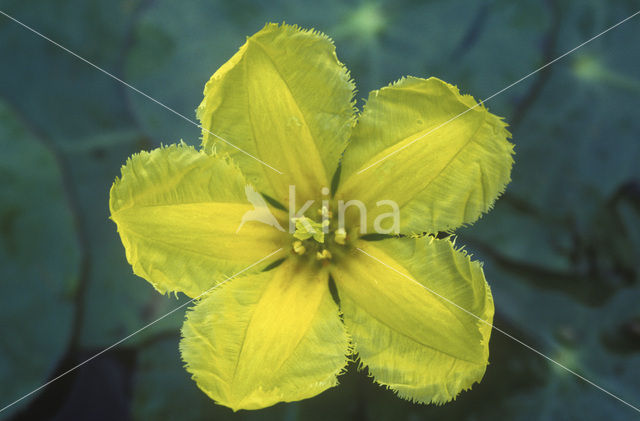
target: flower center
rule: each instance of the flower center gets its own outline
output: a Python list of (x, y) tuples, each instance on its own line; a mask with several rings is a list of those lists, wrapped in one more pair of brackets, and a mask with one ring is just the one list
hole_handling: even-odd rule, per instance
[(318, 210), (320, 221), (314, 220), (305, 216), (300, 217), (293, 220), (295, 224), (294, 240), (292, 244), (292, 249), (295, 254), (300, 255), (315, 255), (316, 260), (327, 262), (333, 258), (332, 254), (330, 250), (332, 244), (344, 246), (347, 241), (347, 234), (344, 228), (331, 229), (331, 213), (326, 206)]
[(304, 216), (295, 219), (295, 230), (294, 237), (300, 240), (305, 240), (312, 238), (317, 242), (323, 244), (324, 242), (325, 230), (329, 225), (329, 220), (325, 219), (321, 222), (316, 222)]

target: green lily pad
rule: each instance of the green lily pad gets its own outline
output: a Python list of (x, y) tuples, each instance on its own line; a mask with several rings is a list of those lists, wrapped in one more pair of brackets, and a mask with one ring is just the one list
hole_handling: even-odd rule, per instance
[[(155, 146), (141, 134), (128, 110), (128, 97), (124, 94), (126, 87), (89, 65), (5, 18), (0, 20), (0, 54), (12, 63), (2, 69), (3, 78), (12, 82), (0, 85), (0, 93), (19, 109), (24, 110), (24, 117), (51, 141), (64, 157), (70, 172), (69, 188), (75, 193), (82, 229), (86, 240), (88, 268), (85, 283), (83, 315), (79, 345), (89, 347), (106, 347), (135, 331), (179, 305), (182, 301), (160, 297), (147, 282), (135, 276), (126, 260), (115, 226), (109, 219), (108, 203), (110, 187), (128, 157), (142, 149), (150, 149)], [(43, 4), (37, 11), (21, 2), (9, 1), (3, 3), (3, 10), (111, 73), (120, 75), (123, 55), (128, 51), (132, 27), (139, 13), (140, 1), (126, 1), (111, 5), (73, 0), (66, 0), (55, 4)], [(130, 339), (130, 344), (164, 329), (180, 329), (180, 318), (168, 318)], [(31, 256), (36, 260), (46, 257)]]
[[(130, 125), (126, 105), (123, 101), (124, 86), (103, 73), (58, 47), (2, 16), (0, 20), (0, 56), (3, 60), (2, 77), (6, 83), (0, 84), (0, 94), (16, 107), (28, 115), (29, 120), (55, 142), (83, 141), (87, 137), (106, 130), (121, 129), (125, 122)], [(114, 4), (76, 0), (63, 0), (55, 2), (43, 2), (34, 7), (21, 1), (4, 0), (0, 8), (13, 17), (107, 71), (118, 76), (120, 72), (120, 59), (127, 46), (128, 30), (137, 9), (139, 0), (125, 0)]]
[[(601, 204), (611, 197), (620, 186), (629, 180), (640, 178), (640, 144), (637, 140), (637, 134), (640, 130), (640, 122), (637, 118), (637, 110), (640, 94), (636, 60), (632, 59), (630, 46), (640, 41), (640, 37), (630, 21), (602, 36), (565, 59), (554, 64), (548, 82), (514, 134), (517, 164), (514, 168), (513, 181), (509, 187), (509, 192), (543, 210), (575, 223), (579, 230), (586, 228)], [(632, 14), (635, 10), (630, 6), (611, 9), (606, 20), (587, 25), (580, 24), (588, 18), (594, 18), (589, 9), (577, 11), (575, 6), (565, 12), (568, 16), (561, 34), (559, 52), (570, 49), (607, 27)]]
[[(0, 196), (0, 295), (4, 298), (0, 307), (0, 318), (3, 322), (0, 331), (0, 394), (3, 407), (45, 383), (55, 368), (57, 361), (65, 351), (71, 332), (80, 256), (72, 214), (67, 204), (59, 163), (47, 145), (33, 133), (4, 102), (0, 102), (0, 176), (3, 185)], [(19, 404), (8, 409), (9, 414), (30, 400), (26, 399)]]
[[(640, 368), (640, 354), (630, 355), (611, 344), (625, 333), (620, 328), (639, 317), (637, 302), (640, 298), (640, 287), (630, 288), (619, 291), (611, 297), (605, 305), (596, 309), (573, 300), (571, 296), (537, 289), (531, 285), (522, 284), (509, 273), (490, 266), (486, 268), (487, 276), (491, 280), (496, 306), (521, 333), (514, 335), (538, 350), (635, 406), (639, 404), (637, 393), (632, 392), (640, 388), (640, 380), (637, 375)], [(510, 419), (534, 419), (567, 419), (577, 414), (583, 414), (582, 419), (596, 420), (603, 419), (632, 419), (635, 411), (553, 363), (545, 362), (546, 381), (537, 387), (509, 400), (495, 404), (493, 415), (508, 413)], [(501, 326), (498, 320), (495, 325), (513, 334), (509, 327)], [(495, 359), (493, 365), (502, 363)], [(493, 336), (501, 335), (498, 331)]]

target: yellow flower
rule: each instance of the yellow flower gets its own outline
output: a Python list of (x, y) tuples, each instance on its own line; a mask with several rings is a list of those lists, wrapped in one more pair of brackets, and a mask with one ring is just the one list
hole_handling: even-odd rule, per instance
[[(180, 348), (187, 369), (200, 388), (216, 402), (234, 409), (253, 409), (311, 397), (337, 384), (337, 377), (355, 352), (377, 382), (416, 402), (447, 402), (482, 378), (488, 363), (488, 345), (494, 308), (481, 266), (447, 240), (427, 236), (473, 222), (488, 210), (509, 181), (513, 148), (503, 121), (452, 86), (437, 79), (406, 78), (371, 94), (363, 111), (356, 116), (353, 100), (354, 86), (327, 36), (290, 26), (270, 24), (253, 36), (208, 81), (198, 115), (204, 130), (201, 152), (182, 143), (137, 154), (130, 158), (111, 189), (110, 209), (134, 272), (149, 281), (159, 292), (178, 291), (197, 298), (184, 323)], [(219, 142), (212, 133), (232, 142), (235, 147)]]

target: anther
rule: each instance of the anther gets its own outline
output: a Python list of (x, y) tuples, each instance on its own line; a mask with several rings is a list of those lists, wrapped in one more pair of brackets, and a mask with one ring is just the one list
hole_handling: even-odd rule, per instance
[(323, 249), (321, 252), (317, 252), (316, 255), (317, 259), (320, 260), (330, 260), (332, 256), (330, 252), (326, 249)]
[(332, 218), (333, 215), (331, 211), (325, 206), (321, 207), (323, 208), (317, 210), (317, 214), (325, 218)]
[(334, 235), (334, 239), (337, 244), (344, 245), (346, 244), (346, 239), (347, 235), (345, 229), (343, 228), (339, 228), (335, 231)]
[(304, 245), (303, 245), (301, 241), (295, 241), (293, 244), (293, 250), (296, 254), (301, 255), (305, 253), (306, 249)]

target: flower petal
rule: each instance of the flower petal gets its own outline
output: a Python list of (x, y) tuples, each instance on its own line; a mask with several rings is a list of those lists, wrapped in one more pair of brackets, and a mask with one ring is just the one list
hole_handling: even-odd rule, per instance
[(510, 179), (513, 145), (507, 140), (510, 136), (505, 123), (481, 105), (471, 109), (477, 104), (472, 97), (460, 95), (457, 88), (436, 78), (424, 79), (410, 77), (370, 94), (367, 104), (355, 127), (351, 142), (344, 155), (342, 173), (344, 184), (338, 189), (337, 198), (345, 200), (359, 199), (367, 205), (369, 233), (377, 215), (390, 210), (384, 206), (376, 207), (376, 201), (388, 200), (395, 201), (400, 210), (400, 233), (432, 233), (452, 229), (466, 223), (472, 223), (491, 207)]
[[(245, 196), (245, 182), (239, 170), (227, 159), (198, 152), (194, 148), (181, 144), (139, 153), (130, 158), (122, 170), (122, 178), (116, 180), (111, 189), (110, 203), (111, 217), (116, 224), (126, 251), (127, 258), (135, 273), (150, 282), (160, 292), (179, 291), (194, 297), (236, 272), (264, 258), (285, 244), (288, 236), (272, 226), (258, 222), (245, 222), (237, 232), (245, 213), (254, 209)], [(271, 260), (265, 260), (264, 265), (281, 256), (274, 255)], [(274, 215), (287, 219), (274, 210)]]
[[(488, 346), (494, 309), (491, 295), (480, 264), (472, 261), (464, 252), (456, 251), (450, 240), (416, 239), (392, 239), (371, 243), (363, 242), (357, 255), (347, 256), (332, 273), (338, 289), (346, 326), (362, 362), (379, 383), (388, 386), (404, 398), (423, 403), (448, 401), (483, 377), (488, 360)], [(489, 323), (484, 323), (459, 308), (465, 309)]]
[(288, 259), (275, 269), (255, 275), (234, 279), (197, 304), (188, 315), (182, 330), (183, 338), (180, 345), (182, 356), (199, 387), (218, 403), (234, 409), (258, 409), (282, 402), (294, 401), (312, 397), (337, 384), (337, 375), (345, 365), (349, 342), (344, 326), (339, 317), (338, 308), (330, 295), (327, 272), (312, 264), (307, 264), (294, 259)]
[[(286, 205), (288, 195), (288, 185), (295, 184), (298, 198), (305, 200), (319, 195), (321, 186), (328, 186), (350, 134), (354, 115), (352, 100), (354, 86), (346, 69), (337, 59), (334, 45), (328, 37), (314, 31), (303, 31), (294, 26), (270, 24), (249, 38), (236, 54), (213, 75), (206, 86), (203, 101), (197, 110), (203, 129), (203, 146), (208, 152), (215, 147), (229, 153), (238, 164), (250, 182), (263, 192)], [(212, 132), (285, 174), (282, 175), (248, 155), (222, 142)]]

